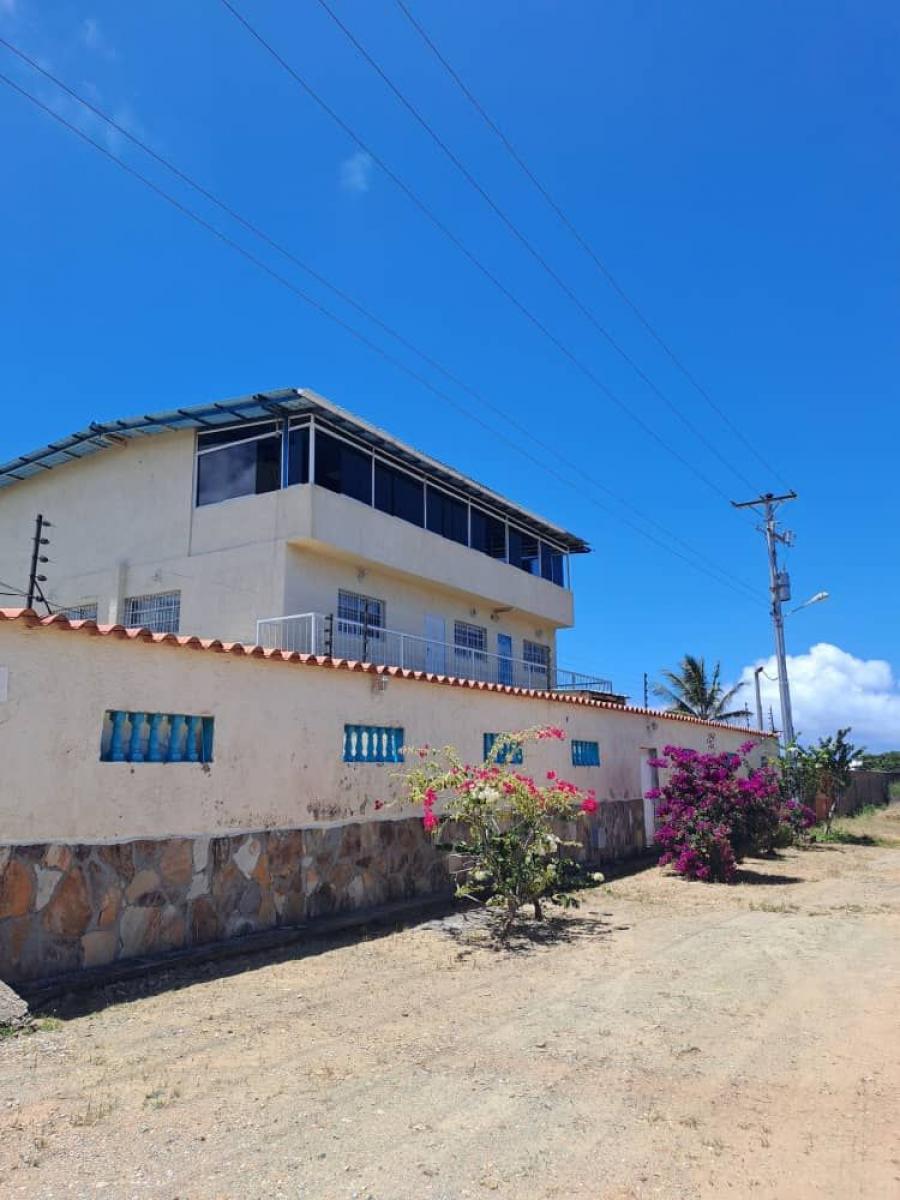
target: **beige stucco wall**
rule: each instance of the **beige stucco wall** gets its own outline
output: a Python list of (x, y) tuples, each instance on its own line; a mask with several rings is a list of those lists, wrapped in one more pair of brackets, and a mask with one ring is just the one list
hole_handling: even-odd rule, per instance
[[(100, 636), (50, 626), (31, 628), (19, 620), (0, 623), (0, 667), (7, 670), (7, 699), (0, 703), (0, 841), (85, 841), (306, 825), (405, 815), (402, 806), (375, 812), (374, 801), (398, 799), (397, 766), (343, 763), (341, 753), (344, 723), (402, 724), (408, 744), (455, 744), (468, 761), (480, 760), (483, 734), (550, 724), (562, 726), (569, 738), (598, 739), (603, 762), (600, 768), (572, 768), (569, 742), (546, 741), (527, 746), (524, 769), (539, 777), (551, 768), (596, 791), (601, 801), (640, 797), (642, 749), (673, 743), (701, 748), (735, 748), (747, 733), (633, 713), (394, 678), (380, 691), (378, 676)], [(211, 715), (215, 716), (215, 762), (207, 767), (194, 764), (115, 764), (98, 761), (103, 713), (112, 708)]]
[[(97, 601), (100, 621), (121, 621), (124, 597), (173, 590), (181, 591), (181, 632), (245, 641), (254, 640), (257, 619), (294, 612), (335, 610), (338, 573), (344, 586), (386, 598), (391, 628), (421, 635), (425, 612), (444, 613), (452, 641), (452, 621), (472, 609), (511, 608), (507, 623), (518, 644), (540, 627), (551, 645), (555, 629), (573, 623), (572, 592), (344, 497), (304, 484), (259, 496), (242, 497), (194, 509), (194, 434), (180, 432), (132, 440), (0, 490), (0, 579), (26, 588), (35, 515), (40, 511), (51, 521), (47, 597), (60, 606)], [(378, 574), (379, 593), (352, 583), (361, 570)]]

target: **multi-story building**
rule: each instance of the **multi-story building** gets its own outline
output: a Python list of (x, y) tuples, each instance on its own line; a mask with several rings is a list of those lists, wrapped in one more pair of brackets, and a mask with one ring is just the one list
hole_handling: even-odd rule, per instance
[(306, 390), (290, 389), (97, 425), (0, 466), (0, 577), (6, 590), (27, 592), (36, 514), (50, 522), (42, 593), (51, 609), (76, 617), (350, 658), (527, 687), (611, 692), (609, 681), (561, 669), (556, 658), (556, 632), (574, 622), (569, 557), (589, 550), (586, 542)]

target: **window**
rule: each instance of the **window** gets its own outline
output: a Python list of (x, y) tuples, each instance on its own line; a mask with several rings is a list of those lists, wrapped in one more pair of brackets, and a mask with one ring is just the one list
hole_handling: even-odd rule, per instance
[(454, 624), (454, 669), (458, 674), (478, 679), (485, 674), (488, 662), (486, 653), (487, 645), (487, 629), (457, 620)]
[(401, 763), (405, 760), (403, 754), (404, 732), (403, 727), (393, 727), (349, 724), (344, 726), (342, 758), (344, 762)]
[(343, 441), (323, 432), (317, 427), (315, 441), (315, 483), (331, 491), (351, 497), (367, 504), (372, 505), (372, 456)]
[(473, 506), (471, 510), (471, 539), (470, 543), (472, 547), (496, 559), (506, 560), (506, 527), (505, 522), (493, 517)]
[(528, 640), (523, 640), (523, 656), (526, 673), (534, 686), (546, 688), (549, 684), (550, 647)]
[(544, 579), (560, 586), (564, 586), (564, 558), (563, 553), (546, 543), (541, 542), (541, 574)]
[(288, 462), (286, 486), (297, 484), (304, 484), (309, 482), (309, 454), (310, 434), (309, 425), (291, 428), (288, 434)]
[(197, 489), (196, 502), (199, 506), (245, 495), (261, 494), (279, 489), (281, 482), (281, 434), (279, 426), (273, 424), (255, 425), (197, 434)]
[[(494, 761), (498, 764), (520, 765), (524, 762), (523, 745), (509, 745), (498, 751)], [(496, 741), (500, 734), (496, 733), (485, 733), (483, 739), (483, 757), (486, 762)]]
[(487, 633), (486, 628), (473, 625), (466, 622), (456, 621), (454, 625), (454, 644), (457, 650), (465, 650), (485, 653), (487, 642)]
[(600, 766), (601, 762), (599, 750), (599, 743), (595, 741), (575, 740), (571, 741), (571, 752), (572, 766)]
[(155, 632), (178, 632), (180, 621), (180, 590), (125, 598), (125, 625), (131, 628), (146, 627)]
[(384, 600), (341, 590), (338, 594), (338, 628), (340, 632), (359, 632), (363, 627), (374, 633), (384, 630)]
[(93, 602), (70, 607), (62, 610), (62, 615), (71, 620), (92, 620), (96, 621), (98, 616), (98, 606), (97, 602)]
[(405, 473), (376, 460), (375, 465), (375, 485), (374, 504), (379, 510), (422, 527), (424, 523), (424, 483)]
[(468, 505), (429, 485), (427, 491), (427, 528), (433, 532), (464, 545), (468, 545)]
[(213, 762), (214, 717), (206, 716), (142, 712), (122, 710), (108, 710), (105, 715), (101, 739), (101, 762), (150, 763)]
[(540, 543), (536, 537), (509, 526), (509, 562), (531, 574), (540, 574)]

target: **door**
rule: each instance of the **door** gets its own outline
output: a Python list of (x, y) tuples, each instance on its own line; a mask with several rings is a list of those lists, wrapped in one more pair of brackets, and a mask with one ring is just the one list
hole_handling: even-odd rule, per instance
[(513, 671), (512, 652), (513, 648), (511, 636), (503, 633), (497, 633), (498, 670), (498, 683), (511, 686), (513, 682)]
[(446, 674), (446, 629), (443, 617), (433, 614), (426, 614), (424, 620), (425, 654), (424, 671), (439, 674)]
[(657, 788), (659, 784), (659, 768), (652, 764), (657, 757), (657, 752), (655, 748), (643, 748), (641, 752), (641, 794), (643, 798), (643, 802), (645, 837), (645, 846), (650, 847), (655, 840), (656, 818), (656, 800), (647, 797), (647, 792)]

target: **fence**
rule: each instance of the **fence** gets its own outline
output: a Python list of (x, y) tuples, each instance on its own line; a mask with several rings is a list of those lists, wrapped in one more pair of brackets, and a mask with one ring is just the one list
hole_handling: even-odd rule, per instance
[(257, 621), (257, 643), (267, 648), (350, 659), (443, 675), (450, 675), (486, 682), (538, 690), (612, 693), (612, 682), (607, 679), (558, 667), (549, 661), (526, 660), (356, 622), (339, 619), (321, 613), (306, 613)]

